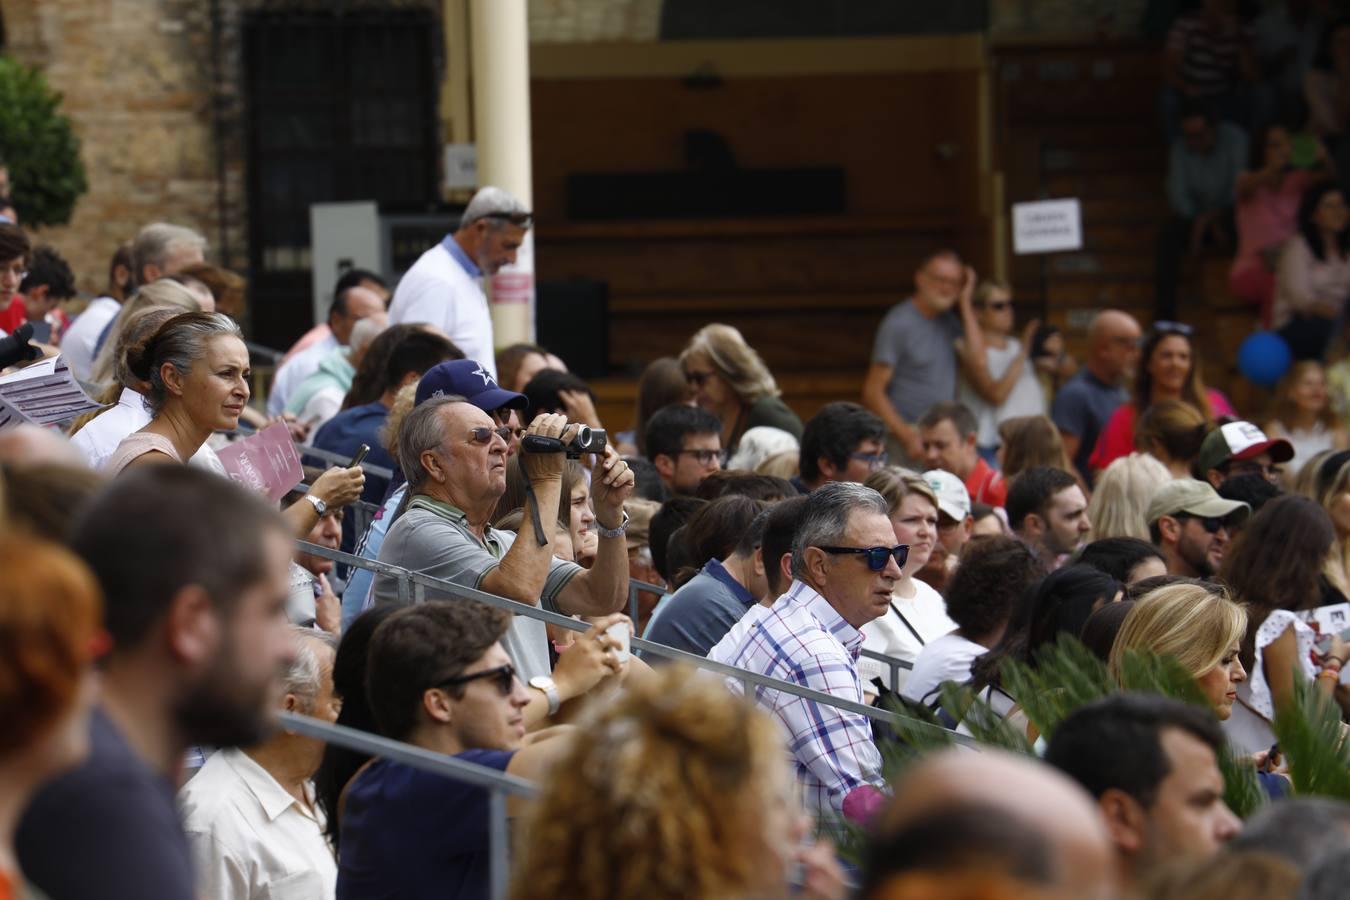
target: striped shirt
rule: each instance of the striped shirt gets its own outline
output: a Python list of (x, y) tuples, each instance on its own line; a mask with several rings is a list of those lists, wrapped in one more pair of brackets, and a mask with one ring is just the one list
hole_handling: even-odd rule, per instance
[[(755, 605), (708, 655), (709, 659), (780, 679), (856, 703), (863, 703), (863, 686), (856, 666), (863, 643), (863, 634), (844, 620), (825, 598), (802, 582), (796, 580), (771, 608)], [(844, 799), (851, 791), (864, 785), (884, 786), (880, 754), (874, 742), (868, 718), (760, 685), (755, 692), (756, 703), (777, 718), (785, 732), (804, 804), (818, 814), (841, 813)], [(739, 693), (743, 691), (742, 681), (728, 677), (728, 687)]]

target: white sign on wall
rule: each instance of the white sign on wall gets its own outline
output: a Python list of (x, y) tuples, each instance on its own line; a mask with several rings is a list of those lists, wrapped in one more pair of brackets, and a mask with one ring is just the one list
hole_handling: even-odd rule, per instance
[(469, 189), (477, 187), (476, 148), (474, 144), (445, 144), (444, 149), (444, 187), (448, 189)]
[(1014, 204), (1012, 208), (1014, 252), (1019, 255), (1077, 250), (1083, 247), (1080, 205), (1078, 199), (1063, 199)]

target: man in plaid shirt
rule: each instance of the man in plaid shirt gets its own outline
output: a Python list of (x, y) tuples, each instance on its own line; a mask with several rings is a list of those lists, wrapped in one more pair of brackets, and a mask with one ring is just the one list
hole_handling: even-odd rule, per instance
[[(856, 665), (864, 641), (860, 628), (886, 612), (908, 548), (896, 545), (886, 503), (878, 493), (857, 483), (831, 482), (810, 494), (793, 542), (792, 561), (793, 583), (771, 608), (755, 605), (708, 655), (708, 659), (739, 667), (862, 704), (863, 688)], [(782, 723), (806, 805), (820, 815), (842, 812), (844, 797), (863, 785), (882, 786), (881, 761), (868, 718), (769, 688), (757, 687), (754, 699)], [(728, 687), (738, 692), (744, 689), (739, 679), (728, 678)]]

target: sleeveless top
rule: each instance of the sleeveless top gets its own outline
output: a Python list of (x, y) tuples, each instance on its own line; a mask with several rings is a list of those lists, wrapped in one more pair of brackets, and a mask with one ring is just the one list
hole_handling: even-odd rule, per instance
[(124, 438), (117, 446), (113, 453), (107, 460), (102, 471), (110, 477), (115, 477), (131, 462), (148, 452), (160, 451), (178, 463), (184, 462), (169, 439), (156, 433), (141, 431), (136, 431)]

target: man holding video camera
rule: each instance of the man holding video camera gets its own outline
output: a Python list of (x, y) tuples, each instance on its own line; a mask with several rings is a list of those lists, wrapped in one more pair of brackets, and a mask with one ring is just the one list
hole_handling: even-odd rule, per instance
[[(526, 432), (517, 458), (508, 459), (509, 426), (498, 426), (485, 411), (457, 396), (435, 396), (417, 406), (405, 417), (399, 432), (399, 464), (408, 481), (409, 498), (404, 512), (389, 527), (378, 560), (559, 613), (603, 618), (561, 657), (559, 675), (567, 664), (569, 678), (550, 679), (548, 640), (543, 622), (517, 616), (502, 642), (522, 679), (534, 689), (531, 706), (555, 713), (560, 703), (588, 689), (605, 674), (597, 664), (573, 673), (587, 657), (617, 672), (619, 664), (609, 652), (621, 643), (605, 633), (627, 601), (628, 570), (623, 503), (632, 493), (635, 477), (613, 448), (605, 448), (593, 468), (592, 490), (599, 541), (598, 557), (590, 570), (553, 557), (551, 549), (560, 497), (562, 469), (567, 457), (580, 455), (581, 427), (556, 414), (539, 415)], [(519, 535), (490, 527), (489, 520), (506, 487), (506, 465), (521, 465), (531, 488)], [(398, 578), (380, 574), (373, 585), (376, 603), (410, 602), (413, 597), (400, 597)], [(427, 598), (449, 596), (428, 588)], [(600, 433), (593, 433), (591, 447), (598, 446)], [(534, 718), (527, 707), (526, 722)]]

